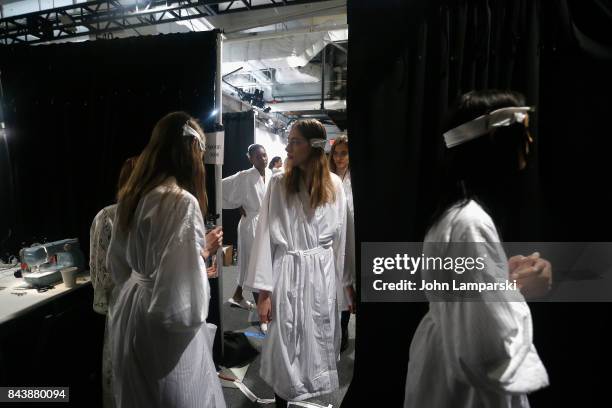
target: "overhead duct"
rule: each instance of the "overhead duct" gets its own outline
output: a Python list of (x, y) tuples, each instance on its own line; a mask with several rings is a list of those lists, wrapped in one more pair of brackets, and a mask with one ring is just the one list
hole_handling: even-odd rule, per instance
[[(244, 35), (244, 31), (254, 29), (259, 31), (265, 27), (277, 24), (287, 24), (287, 22), (309, 18), (313, 18), (317, 21), (317, 17), (324, 16), (324, 18), (335, 15), (346, 15), (346, 0), (333, 0), (327, 1), (308, 2), (303, 4), (293, 4), (293, 2), (287, 2), (281, 6), (266, 10), (254, 10), (239, 12), (226, 13), (208, 17), (209, 22), (218, 28), (222, 29), (228, 39), (239, 37)], [(346, 24), (346, 17), (344, 17), (344, 21)]]
[(326, 45), (333, 42), (344, 41), (348, 40), (348, 28), (319, 32), (310, 32), (287, 35), (283, 37), (265, 38), (254, 37), (237, 41), (224, 43), (223, 56), (223, 66), (224, 74), (242, 67), (248, 71), (250, 66), (253, 70), (270, 68), (281, 69), (304, 67), (313, 58), (324, 49)]
[(320, 67), (316, 66), (309, 65), (309, 66), (297, 69), (276, 69), (274, 78), (277, 84), (285, 84), (308, 83), (316, 83), (320, 82), (321, 71)]

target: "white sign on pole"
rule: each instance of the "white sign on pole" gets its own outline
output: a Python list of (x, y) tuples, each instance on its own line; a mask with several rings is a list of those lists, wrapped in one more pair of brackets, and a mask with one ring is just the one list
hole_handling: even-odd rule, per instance
[(206, 147), (204, 160), (206, 165), (207, 164), (223, 165), (224, 153), (224, 131), (218, 131), (216, 132), (206, 133)]

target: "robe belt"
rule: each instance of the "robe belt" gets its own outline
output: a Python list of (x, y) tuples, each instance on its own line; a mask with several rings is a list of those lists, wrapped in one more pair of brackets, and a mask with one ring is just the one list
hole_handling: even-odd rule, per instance
[(255, 211), (253, 212), (246, 212), (246, 218), (254, 219), (255, 218), (259, 215), (259, 211)]
[[(294, 272), (295, 276), (292, 280), (293, 285), (297, 286), (299, 290), (292, 291), (295, 296), (292, 300), (292, 317), (293, 315), (292, 326), (293, 329), (290, 335), (288, 350), (289, 359), (292, 364), (295, 359), (298, 343), (303, 334), (303, 325), (299, 323), (306, 318), (305, 303), (308, 303), (307, 307), (311, 306), (312, 301), (310, 298), (312, 295), (312, 288), (305, 290), (299, 288), (305, 288), (308, 272), (312, 273), (312, 271), (305, 271), (306, 267), (306, 258), (310, 256), (322, 254), (327, 251), (331, 251), (331, 245), (325, 245), (306, 250), (288, 251), (286, 253), (294, 258)], [(326, 285), (323, 285), (325, 300), (327, 299), (327, 290)], [(304, 295), (309, 295), (304, 299)]]
[(154, 280), (134, 270), (133, 269), (130, 278), (131, 280), (141, 286), (145, 287), (149, 289), (153, 289), (154, 285)]

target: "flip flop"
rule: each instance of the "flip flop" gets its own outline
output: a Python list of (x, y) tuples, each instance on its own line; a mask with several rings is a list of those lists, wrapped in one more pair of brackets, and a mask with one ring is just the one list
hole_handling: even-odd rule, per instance
[(238, 302), (232, 297), (231, 296), (228, 300), (228, 304), (229, 303), (231, 307), (235, 307), (244, 309), (245, 310), (251, 310), (255, 308), (254, 304), (251, 302), (243, 298), (240, 302)]

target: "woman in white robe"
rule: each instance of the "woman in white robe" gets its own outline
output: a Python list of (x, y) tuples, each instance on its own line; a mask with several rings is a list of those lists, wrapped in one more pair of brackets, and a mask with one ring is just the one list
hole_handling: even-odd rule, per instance
[(345, 136), (340, 136), (335, 139), (330, 152), (329, 162), (330, 170), (341, 178), (347, 202), (347, 221), (345, 267), (344, 281), (340, 282), (338, 295), (339, 297), (339, 307), (341, 311), (341, 351), (344, 351), (348, 346), (348, 327), (350, 319), (350, 315), (355, 313), (357, 300), (354, 286), (356, 282), (355, 255), (354, 209), (349, 157), (348, 138)]
[(272, 171), (267, 166), (267, 155), (264, 147), (257, 144), (249, 146), (247, 156), (253, 165), (250, 169), (241, 171), (222, 180), (223, 204), (223, 209), (233, 209), (240, 208), (242, 215), (238, 225), (237, 237), (238, 265), (239, 272), (236, 289), (233, 296), (228, 300), (232, 304), (249, 310), (255, 306), (243, 297), (242, 289), (246, 278), (249, 263), (251, 248), (255, 235), (259, 211), (267, 186), (272, 175)]
[[(114, 408), (114, 402), (112, 388), (112, 365), (108, 329), (108, 310), (114, 301), (112, 294), (114, 284), (110, 272), (105, 265), (112, 234), (112, 230), (116, 215), (117, 204), (112, 204), (100, 210), (93, 220), (90, 230), (90, 275), (94, 292), (93, 309), (97, 313), (107, 316), (104, 333), (102, 357), (102, 395), (104, 408)], [(119, 192), (129, 178), (137, 158), (128, 158), (121, 168), (118, 186)]]
[(270, 162), (268, 168), (270, 169), (273, 174), (279, 172), (283, 171), (283, 161), (281, 157), (277, 156), (275, 156)]
[[(475, 292), (455, 292), (426, 291), (430, 309), (416, 330), (411, 344), (404, 404), (405, 408), (436, 407), (500, 407), (516, 408), (529, 406), (527, 394), (547, 386), (549, 377), (533, 344), (533, 333), (530, 309), (518, 289)], [(515, 197), (508, 193), (520, 170), (525, 168), (531, 138), (528, 131), (527, 108), (518, 111), (506, 108), (524, 106), (523, 96), (512, 92), (478, 91), (463, 95), (449, 125), (452, 130), (445, 134), (448, 150), (447, 173), (440, 204), (426, 237), (423, 252), (426, 257), (468, 257), (485, 259), (485, 269), (466, 271), (460, 275), (462, 282), (505, 282), (508, 278), (508, 259), (502, 247), (499, 232), (507, 221), (507, 210)], [(451, 282), (459, 277), (454, 271), (421, 270), (423, 281)], [(491, 213), (503, 223), (494, 223)], [(498, 116), (488, 114), (502, 108)]]
[(260, 320), (269, 324), (261, 355), (260, 375), (274, 390), (277, 397), (277, 406), (285, 406), (287, 400), (299, 401), (334, 391), (339, 386), (336, 362), (339, 356), (339, 313), (337, 305), (337, 282), (342, 280), (344, 271), (346, 202), (340, 178), (329, 172), (323, 149), (326, 141), (325, 127), (316, 120), (297, 121), (290, 132), (287, 149), (290, 168), (273, 176), (262, 204), (246, 282), (246, 286), (260, 291), (258, 305)]
[(210, 293), (204, 257), (214, 253), (221, 243), (219, 230), (206, 235), (202, 214), (205, 210), (204, 171), (203, 167), (204, 135), (196, 121), (184, 112), (175, 112), (164, 117), (156, 125), (149, 143), (140, 156), (130, 179), (119, 195), (117, 218), (106, 262), (116, 285), (116, 301), (110, 311), (110, 333), (113, 364), (115, 401), (117, 407), (226, 407), (212, 357), (212, 337), (206, 322)]

